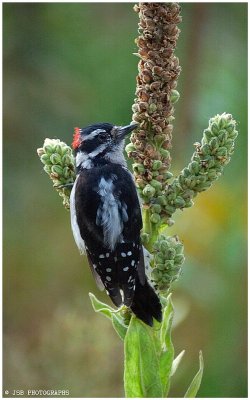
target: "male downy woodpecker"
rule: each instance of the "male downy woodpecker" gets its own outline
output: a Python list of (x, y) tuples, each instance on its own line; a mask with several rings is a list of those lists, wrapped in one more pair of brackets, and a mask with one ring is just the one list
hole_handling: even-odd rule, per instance
[(81, 129), (76, 127), (72, 145), (75, 152), (77, 176), (71, 194), (70, 200), (71, 222), (74, 238), (81, 253), (86, 253), (90, 267), (99, 289), (105, 288), (113, 303), (118, 307), (124, 304), (132, 310), (136, 316), (149, 325), (153, 325), (153, 317), (160, 322), (162, 317), (161, 305), (158, 297), (148, 282), (145, 273), (143, 250), (140, 239), (140, 231), (142, 227), (141, 211), (136, 189), (132, 175), (127, 168), (123, 153), (125, 136), (136, 128), (136, 123), (123, 127), (115, 126), (108, 123), (98, 123)]

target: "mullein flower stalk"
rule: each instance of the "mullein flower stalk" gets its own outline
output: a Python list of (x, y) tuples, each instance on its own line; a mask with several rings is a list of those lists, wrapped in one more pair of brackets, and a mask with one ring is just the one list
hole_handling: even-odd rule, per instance
[(236, 129), (236, 122), (230, 114), (223, 113), (222, 115), (217, 115), (209, 120), (209, 124), (208, 128), (204, 130), (203, 137), (201, 143), (194, 143), (196, 149), (188, 166), (184, 168), (180, 174), (165, 190), (164, 197), (163, 213), (171, 217), (177, 209), (184, 209), (193, 205), (193, 199), (197, 194), (210, 188), (213, 182), (219, 178), (223, 172), (224, 168), (229, 162), (234, 151), (235, 141), (239, 132)]
[(183, 253), (184, 251), (184, 247), (182, 243), (177, 236), (169, 237), (161, 234), (158, 238), (153, 245), (154, 250), (153, 267), (150, 272), (150, 279), (153, 285), (158, 292), (163, 296), (165, 295), (167, 298), (168, 291), (172, 283), (178, 279), (182, 271), (182, 266), (184, 262), (185, 258)]
[(143, 203), (144, 225), (144, 231), (154, 236), (155, 225), (160, 223), (162, 211), (160, 200), (156, 201), (161, 196), (166, 183), (173, 176), (169, 171), (171, 163), (171, 158), (170, 154), (174, 115), (174, 109), (173, 105), (179, 98), (179, 94), (176, 89), (177, 85), (177, 80), (181, 70), (178, 58), (173, 54), (180, 31), (177, 25), (181, 20), (180, 7), (177, 3), (140, 3), (133, 8), (139, 15), (138, 37), (136, 41), (139, 59), (136, 92), (136, 96), (132, 107), (133, 113), (132, 120), (138, 123), (138, 127), (131, 136), (131, 143), (126, 148), (128, 156), (134, 159), (133, 169), (136, 183)]
[(44, 165), (43, 169), (49, 176), (53, 183), (53, 186), (57, 191), (63, 200), (63, 204), (66, 209), (69, 209), (70, 186), (75, 180), (75, 161), (72, 150), (67, 144), (63, 142), (58, 139), (52, 139), (46, 138), (44, 142), (43, 147), (37, 149), (37, 153), (41, 161)]

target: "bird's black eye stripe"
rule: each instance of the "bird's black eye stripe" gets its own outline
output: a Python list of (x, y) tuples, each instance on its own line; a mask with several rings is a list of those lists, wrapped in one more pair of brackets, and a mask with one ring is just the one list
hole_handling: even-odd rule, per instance
[(106, 132), (101, 132), (100, 134), (99, 132), (98, 138), (101, 140), (105, 140), (110, 139), (110, 134)]
[(99, 133), (98, 137), (101, 139), (105, 139), (107, 137), (107, 133), (106, 132), (103, 132)]

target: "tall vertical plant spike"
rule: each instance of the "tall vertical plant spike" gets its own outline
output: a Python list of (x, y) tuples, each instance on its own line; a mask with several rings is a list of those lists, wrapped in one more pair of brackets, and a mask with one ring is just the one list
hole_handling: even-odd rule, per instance
[(174, 52), (180, 31), (177, 25), (181, 20), (180, 13), (180, 6), (176, 3), (140, 3), (133, 8), (139, 15), (139, 35), (136, 42), (140, 59), (138, 66), (139, 73), (137, 77), (136, 96), (132, 107), (133, 113), (132, 120), (140, 124), (131, 137), (131, 142), (126, 148), (129, 157), (134, 159), (133, 169), (137, 186), (143, 201), (144, 209), (150, 208), (150, 214), (151, 222), (159, 222), (159, 214), (152, 209), (152, 198), (156, 198), (161, 195), (162, 189), (168, 179), (173, 176), (169, 172), (171, 161), (170, 153), (173, 125), (172, 126), (174, 109), (173, 104), (178, 100), (179, 95), (176, 89), (178, 77), (180, 73), (179, 61)]

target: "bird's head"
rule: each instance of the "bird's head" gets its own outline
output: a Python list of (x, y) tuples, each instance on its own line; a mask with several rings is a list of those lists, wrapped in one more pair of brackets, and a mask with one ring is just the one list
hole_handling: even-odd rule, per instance
[(133, 124), (122, 127), (123, 126), (116, 126), (109, 123), (99, 123), (90, 125), (84, 128), (75, 128), (72, 146), (75, 152), (76, 158), (76, 166), (78, 167), (82, 165), (85, 168), (91, 168), (95, 162), (102, 160), (124, 164), (124, 158), (123, 154), (124, 146), (124, 140), (127, 134), (128, 134), (137, 127), (137, 124)]

